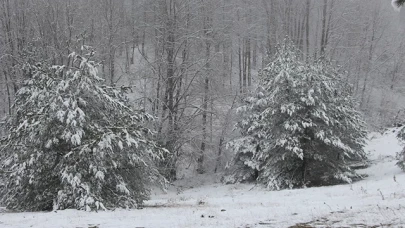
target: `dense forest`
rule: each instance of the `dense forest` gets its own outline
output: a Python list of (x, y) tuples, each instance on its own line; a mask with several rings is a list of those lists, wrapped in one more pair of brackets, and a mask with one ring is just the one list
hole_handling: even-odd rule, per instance
[(240, 98), (246, 95), (256, 83), (258, 73), (275, 51), (275, 46), (288, 35), (305, 56), (323, 56), (334, 61), (346, 71), (347, 79), (353, 86), (353, 91), (370, 127), (377, 128), (401, 121), (403, 80), (400, 76), (403, 71), (403, 47), (401, 19), (400, 13), (394, 13), (388, 1), (313, 1), (309, 0), (269, 1), (192, 1), (163, 0), (146, 1), (131, 0), (114, 1), (110, 0), (46, 1), (4, 0), (0, 6), (1, 14), (0, 56), (1, 72), (1, 112), (3, 116), (13, 114), (13, 98), (25, 77), (22, 66), (25, 62), (33, 63), (43, 61), (56, 65), (68, 65), (72, 63), (68, 56), (71, 52), (80, 53), (83, 45), (92, 46), (101, 65), (100, 73), (111, 86), (131, 86), (132, 101), (159, 118), (153, 127), (158, 133), (157, 138), (175, 155), (174, 161), (168, 161), (167, 168), (171, 169), (179, 157), (186, 167), (197, 161), (205, 167), (197, 167), (201, 172), (222, 169), (228, 158), (225, 149), (226, 142), (233, 137), (234, 111)]
[[(241, 133), (233, 128), (240, 118), (236, 110), (256, 89), (264, 81), (259, 78), (268, 65), (281, 51), (276, 47), (287, 39), (293, 44), (297, 57), (305, 67), (317, 61), (333, 65), (340, 76), (339, 80), (348, 87), (333, 86), (340, 89), (341, 95), (350, 94), (358, 101), (349, 104), (360, 111), (369, 129), (378, 129), (402, 122), (404, 118), (405, 81), (402, 76), (405, 71), (404, 12), (395, 12), (389, 1), (373, 0), (345, 1), (321, 0), (95, 0), (1, 0), (0, 6), (0, 112), (2, 117), (11, 117), (18, 122), (19, 108), (13, 105), (16, 98), (22, 99), (20, 89), (28, 85), (26, 80), (33, 80), (33, 72), (48, 72), (53, 67), (62, 66), (76, 69), (96, 81), (101, 78), (107, 86), (96, 89), (100, 94), (117, 99), (106, 106), (96, 102), (92, 112), (107, 110), (115, 123), (124, 128), (125, 124), (120, 120), (127, 119), (137, 129), (137, 123), (132, 123), (125, 109), (113, 102), (122, 102), (142, 113), (140, 118), (151, 119), (145, 131), (152, 131), (153, 143), (144, 145), (166, 151), (159, 154), (158, 170), (170, 181), (199, 174), (223, 171), (235, 155), (228, 143), (239, 137)], [(127, 91), (126, 99), (114, 93), (115, 89)], [(91, 56), (93, 63), (76, 56)], [(98, 70), (98, 76), (93, 75), (91, 66)], [(65, 75), (75, 74), (62, 71), (55, 71)], [(94, 115), (94, 119), (103, 119), (99, 115)], [(3, 135), (9, 133), (2, 127)]]

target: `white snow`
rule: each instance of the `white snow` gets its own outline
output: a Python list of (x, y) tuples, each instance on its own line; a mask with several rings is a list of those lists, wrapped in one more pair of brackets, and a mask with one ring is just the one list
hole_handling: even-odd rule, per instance
[(397, 227), (405, 224), (405, 173), (396, 166), (395, 155), (403, 147), (396, 137), (397, 129), (389, 129), (385, 134), (374, 133), (370, 134), (366, 149), (372, 162), (370, 167), (360, 172), (369, 176), (363, 180), (352, 184), (335, 186), (294, 190), (274, 191), (267, 191), (259, 186), (241, 184), (237, 185), (224, 185), (219, 182), (220, 177), (216, 175), (207, 175), (179, 181), (166, 193), (155, 191), (143, 210), (124, 210), (89, 212), (71, 210), (43, 213), (16, 213), (0, 212), (0, 227), (66, 228), (77, 227), (85, 228), (92, 227), (106, 228), (153, 227), (259, 227), (288, 227), (301, 223), (305, 223), (313, 227), (349, 227), (388, 226)]

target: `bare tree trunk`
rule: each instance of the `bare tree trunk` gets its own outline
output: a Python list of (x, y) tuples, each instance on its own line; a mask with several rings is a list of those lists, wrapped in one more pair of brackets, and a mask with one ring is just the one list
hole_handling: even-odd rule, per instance
[(135, 6), (136, 0), (132, 0), (131, 3), (131, 23), (132, 23), (131, 27), (132, 31), (131, 30), (132, 42), (132, 46), (131, 59), (130, 64), (134, 64), (135, 62), (134, 57), (135, 59), (135, 48), (137, 44), (136, 43), (136, 31), (135, 24), (136, 16), (135, 18), (136, 10), (136, 4)]
[(12, 74), (10, 74), (12, 70), (18, 70), (16, 69), (15, 69), (16, 63), (15, 59), (17, 56), (16, 47), (14, 35), (16, 33), (13, 31), (12, 22), (12, 15), (11, 8), (9, 0), (4, 0), (3, 3), (4, 17), (4, 21), (3, 23), (5, 31), (5, 38), (9, 51), (7, 54), (11, 55), (8, 59), (11, 66), (8, 68), (9, 78), (8, 76), (8, 81), (12, 81), (11, 82), (13, 86), (13, 89), (14, 95), (17, 91), (19, 86), (18, 86), (17, 82), (18, 78), (16, 73)]
[(309, 38), (310, 40), (309, 35), (310, 27), (309, 23), (310, 19), (310, 6), (311, 0), (307, 0), (306, 3), (306, 50), (307, 60), (310, 54), (309, 53), (310, 48), (309, 50), (310, 43)]
[[(164, 41), (164, 46), (166, 53), (166, 60), (167, 66), (166, 66), (165, 91), (164, 99), (161, 116), (162, 116), (162, 120), (159, 131), (160, 131), (163, 126), (163, 120), (167, 120), (167, 129), (165, 139), (166, 143), (165, 144), (166, 148), (170, 151), (175, 151), (175, 125), (174, 127), (175, 117), (174, 98), (176, 90), (175, 80), (176, 60), (176, 52), (175, 48), (176, 42), (176, 31), (177, 15), (176, 8), (174, 0), (171, 0), (164, 4), (164, 9), (167, 15), (165, 27), (166, 33), (166, 38)], [(176, 171), (175, 162), (177, 158), (175, 157), (169, 160), (166, 165), (166, 175), (171, 179), (176, 178)]]
[(243, 91), (243, 74), (242, 57), (241, 42), (241, 38), (237, 39), (239, 40), (238, 45), (238, 57), (239, 73), (239, 91), (242, 95)]
[(255, 36), (253, 38), (253, 43), (252, 41), (253, 45), (252, 60), (252, 65), (255, 70), (257, 66), (257, 37), (255, 33)]
[(198, 166), (197, 171), (200, 175), (205, 172), (204, 167), (204, 157), (206, 150), (207, 136), (208, 108), (210, 86), (211, 66), (210, 67), (211, 49), (211, 34), (210, 36), (211, 30), (211, 19), (208, 14), (208, 10), (205, 5), (203, 10), (204, 16), (204, 33), (206, 41), (205, 43), (206, 47), (206, 60), (205, 69), (204, 90), (204, 94), (202, 108), (203, 109), (202, 114), (202, 133), (203, 135), (201, 144), (200, 153), (198, 160)]
[(327, 41), (327, 12), (328, 0), (324, 0), (323, 7), (322, 20), (322, 24), (321, 41), (320, 52), (320, 56), (324, 57)]
[(250, 88), (252, 84), (251, 63), (252, 62), (251, 55), (251, 42), (249, 37), (247, 40), (246, 57), (247, 64), (246, 62), (247, 68), (246, 66), (248, 82), (247, 86)]
[[(146, 57), (144, 58), (147, 58), (147, 53), (145, 51), (145, 46), (146, 32), (145, 30), (147, 29), (143, 28), (142, 38), (141, 49), (142, 55)], [(144, 10), (144, 20), (146, 23), (146, 10)]]
[(114, 85), (115, 83), (115, 51), (114, 42), (115, 36), (114, 31), (115, 33), (114, 14), (114, 4), (112, 0), (109, 0), (105, 1), (105, 18), (107, 23), (108, 29), (108, 42), (107, 46), (108, 52), (108, 69), (110, 85)]
[(373, 27), (371, 28), (372, 32), (370, 40), (370, 44), (368, 52), (368, 57), (367, 68), (363, 83), (363, 85), (361, 93), (361, 106), (364, 107), (365, 103), (364, 104), (365, 94), (369, 78), (370, 69), (371, 67), (371, 63), (373, 56), (374, 45), (375, 37), (375, 20), (373, 23)]
[(127, 41), (126, 40), (124, 41), (125, 45), (124, 43), (125, 53), (125, 73), (127, 73), (128, 75), (129, 71), (130, 63), (130, 59), (129, 46)]
[(247, 50), (247, 44), (246, 46), (247, 39), (245, 38), (243, 38), (243, 45), (242, 50), (243, 48), (242, 57), (242, 68), (243, 86), (243, 92), (247, 91), (246, 90), (247, 84), (247, 53), (246, 48)]
[(225, 138), (225, 136), (228, 130), (229, 126), (231, 122), (231, 115), (237, 100), (237, 96), (235, 96), (233, 100), (232, 104), (230, 108), (226, 114), (224, 120), (218, 146), (218, 149), (216, 163), (214, 171), (216, 173), (221, 164), (222, 151), (224, 146)]
[(7, 93), (8, 111), (8, 115), (11, 115), (12, 113), (12, 103), (11, 98), (10, 85), (9, 79), (7, 75), (7, 71), (5, 69), (3, 72), (5, 80), (5, 85)]
[(232, 87), (233, 83), (232, 84), (233, 76), (233, 55), (234, 57), (233, 52), (233, 47), (231, 46), (233, 46), (231, 43), (230, 48), (230, 60), (229, 75), (229, 80), (230, 84), (229, 84), (232, 91)]

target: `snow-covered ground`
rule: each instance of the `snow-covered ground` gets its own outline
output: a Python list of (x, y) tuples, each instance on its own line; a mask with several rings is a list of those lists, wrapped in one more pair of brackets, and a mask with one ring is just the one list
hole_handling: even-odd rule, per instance
[(405, 227), (405, 174), (395, 164), (395, 154), (402, 149), (402, 145), (395, 137), (397, 129), (391, 129), (383, 134), (374, 133), (369, 135), (369, 141), (366, 149), (372, 162), (370, 167), (359, 172), (369, 175), (364, 180), (351, 184), (336, 186), (272, 192), (253, 185), (223, 185), (219, 182), (220, 176), (203, 176), (178, 182), (166, 193), (156, 191), (144, 209), (136, 210), (120, 210), (95, 213), (71, 210), (43, 213), (0, 213), (0, 227), (21, 228), (31, 227), (38, 228), (55, 228), (60, 227), (79, 228), (97, 227), (101, 228), (120, 227), (124, 228), (139, 227), (225, 227), (229, 228), (236, 227), (342, 227)]

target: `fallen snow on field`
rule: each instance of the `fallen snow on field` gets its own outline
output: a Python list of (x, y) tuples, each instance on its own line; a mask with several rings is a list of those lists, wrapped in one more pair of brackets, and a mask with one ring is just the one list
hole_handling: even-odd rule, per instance
[(395, 164), (395, 154), (402, 149), (402, 145), (395, 137), (398, 129), (391, 129), (383, 134), (374, 133), (370, 134), (366, 149), (372, 162), (370, 167), (360, 172), (369, 176), (358, 183), (336, 186), (271, 192), (254, 185), (223, 185), (219, 183), (219, 176), (203, 176), (192, 179), (179, 181), (172, 187), (168, 193), (156, 192), (145, 208), (140, 210), (120, 210), (94, 213), (72, 210), (44, 213), (0, 213), (0, 227), (6, 227), (15, 228), (19, 227), (50, 228), (60, 227), (73, 228), (80, 227), (84, 228), (93, 227), (105, 228), (116, 227), (128, 228), (133, 227), (239, 227), (288, 227), (299, 224), (303, 227), (365, 227), (369, 226), (382, 227), (387, 226), (398, 227), (405, 224), (405, 174)]

